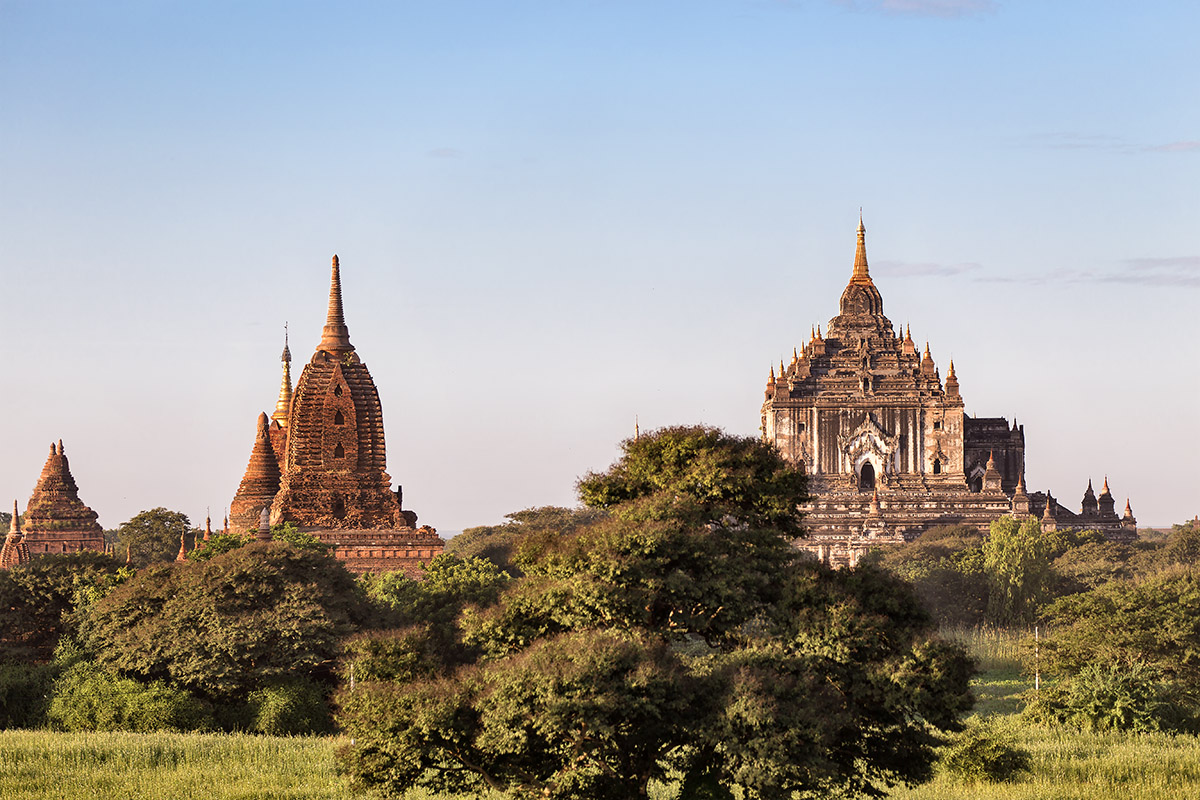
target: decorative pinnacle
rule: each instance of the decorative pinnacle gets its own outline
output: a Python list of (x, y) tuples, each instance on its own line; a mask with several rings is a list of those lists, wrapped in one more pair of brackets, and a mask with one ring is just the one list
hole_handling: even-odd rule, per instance
[(285, 321), (285, 346), (281, 357), (282, 367), (282, 372), (280, 389), (275, 410), (270, 417), (282, 427), (287, 427), (290, 415), (290, 406), (293, 393), (290, 375), (290, 368), (291, 356), (288, 344), (287, 324)]
[(260, 516), (259, 526), (256, 538), (260, 541), (271, 541), (270, 518), (270, 504), (263, 506)]
[(10, 527), (10, 535), (15, 537), (20, 535), (20, 528), (19, 515), (17, 501), (14, 500), (13, 510)]
[(865, 246), (865, 227), (863, 223), (860, 208), (860, 221), (857, 230), (857, 240), (856, 251), (851, 283), (872, 284), (869, 274)]
[(1023, 470), (1019, 472), (1018, 482), (1016, 486), (1015, 493), (1020, 495), (1026, 494), (1025, 484), (1024, 479)]
[(950, 379), (956, 378), (954, 368), (954, 364), (952, 358), (949, 363), (949, 366), (947, 378)]
[(331, 276), (331, 283), (327, 319), (318, 349), (324, 351), (341, 354), (354, 351), (354, 346), (350, 343), (348, 331), (344, 318), (340, 278), (339, 259), (335, 254), (332, 259)]

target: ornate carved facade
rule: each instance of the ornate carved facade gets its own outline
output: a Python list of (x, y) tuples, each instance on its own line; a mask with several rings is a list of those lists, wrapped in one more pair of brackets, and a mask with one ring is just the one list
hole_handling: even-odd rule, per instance
[(99, 515), (80, 500), (76, 483), (71, 473), (61, 440), (50, 446), (50, 453), (28, 504), (24, 520), (24, 541), (31, 555), (75, 552), (85, 549), (104, 551), (103, 530), (97, 521)]
[[(800, 544), (827, 560), (855, 563), (859, 554), (880, 542), (910, 540), (933, 526), (964, 523), (984, 530), (996, 518), (1007, 513), (1039, 513), (1047, 504), (1044, 494), (1026, 495), (1024, 485), (1025, 440), (1023, 427), (1002, 418), (978, 418), (967, 415), (952, 361), (943, 382), (927, 342), (920, 354), (909, 329), (901, 335), (884, 314), (882, 297), (869, 274), (865, 243), (865, 229), (860, 218), (852, 276), (840, 299), (839, 314), (830, 320), (824, 336), (818, 326), (788, 364), (780, 363), (778, 376), (772, 367), (761, 412), (761, 435), (807, 472), (813, 500), (803, 507), (811, 536)], [(1051, 501), (1052, 516), (1064, 526), (1099, 528), (1114, 537), (1129, 537), (1137, 530), (1130, 510), (1123, 520), (1112, 513), (1110, 494), (1103, 509), (1092, 495), (1092, 512), (1085, 499), (1083, 512), (1076, 516)]]
[(404, 570), (412, 572), (442, 551), (443, 542), (429, 526), (416, 527), (417, 514), (401, 508), (401, 489), (392, 490), (386, 462), (382, 408), (373, 379), (351, 344), (343, 313), (339, 261), (333, 256), (328, 315), (320, 343), (292, 391), (290, 379), (290, 351), (285, 343), (280, 394), (272, 419), (260, 414), (254, 449), (245, 475), (232, 505), (234, 529), (256, 528), (262, 509), (269, 508), (270, 523), (291, 522), (335, 546), (335, 553), (353, 571)]

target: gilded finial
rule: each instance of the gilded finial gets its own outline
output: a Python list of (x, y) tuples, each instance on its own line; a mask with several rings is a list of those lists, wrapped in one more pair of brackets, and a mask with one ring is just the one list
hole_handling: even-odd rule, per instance
[(861, 209), (860, 207), (860, 220), (857, 231), (857, 238), (856, 251), (851, 283), (869, 284), (872, 283), (869, 273), (865, 248), (865, 227), (862, 220)]

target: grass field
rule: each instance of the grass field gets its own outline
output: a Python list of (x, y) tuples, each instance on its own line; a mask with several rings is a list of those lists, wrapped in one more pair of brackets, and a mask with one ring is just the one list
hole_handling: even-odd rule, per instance
[(0, 731), (0, 798), (7, 800), (45, 800), (61, 798), (96, 800), (146, 798), (177, 800), (320, 800), (349, 797), (347, 782), (335, 773), (334, 752), (339, 740), (332, 738), (290, 738), (210, 734), (57, 733), (42, 731)]
[[(347, 781), (335, 772), (334, 753), (341, 740), (334, 738), (287, 738), (218, 734), (53, 733), (42, 731), (0, 731), (0, 798), (7, 800), (45, 800), (63, 798), (130, 800), (169, 798), (173, 800), (321, 800), (350, 797)], [(1133, 735), (1056, 730), (1025, 724), (1018, 716), (1021, 694), (1033, 686), (1020, 668), (1028, 637), (995, 630), (946, 631), (971, 649), (982, 669), (974, 684), (979, 701), (975, 712), (1012, 734), (1032, 755), (1032, 769), (1018, 780), (1003, 784), (970, 784), (943, 773), (919, 788), (893, 790), (896, 800), (1193, 800), (1200, 797), (1200, 737), (1161, 735)], [(655, 786), (652, 800), (676, 800), (672, 787)], [(417, 793), (408, 800), (438, 800), (427, 793)]]

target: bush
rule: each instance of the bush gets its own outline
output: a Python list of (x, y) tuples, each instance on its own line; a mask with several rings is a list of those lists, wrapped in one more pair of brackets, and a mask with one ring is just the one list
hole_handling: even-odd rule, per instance
[(93, 662), (83, 661), (67, 669), (54, 685), (54, 692), (46, 716), (52, 728), (69, 731), (103, 731), (120, 730), (142, 732), (166, 730), (185, 731), (206, 730), (212, 727), (211, 711), (207, 704), (184, 691), (157, 680), (147, 684), (114, 675)]
[(269, 685), (250, 694), (248, 700), (252, 731), (274, 736), (319, 734), (332, 732), (333, 728), (330, 709), (326, 701), (325, 688), (303, 678)]
[(940, 764), (942, 769), (966, 781), (983, 782), (1005, 782), (1015, 779), (1020, 773), (1030, 770), (1031, 756), (1028, 750), (1017, 745), (1013, 736), (991, 724), (983, 723), (974, 718), (964, 731), (954, 736), (942, 753)]
[(8, 663), (0, 665), (0, 729), (21, 728), (36, 728), (44, 725), (53, 685), (59, 670), (53, 665), (35, 665)]
[(1037, 694), (1026, 708), (1024, 714), (1035, 721), (1076, 726), (1093, 730), (1139, 732), (1195, 732), (1200, 726), (1200, 711), (1194, 698), (1188, 696), (1179, 685), (1162, 679), (1161, 673), (1152, 667), (1137, 663), (1130, 665), (1092, 663), (1085, 666), (1078, 674)]

